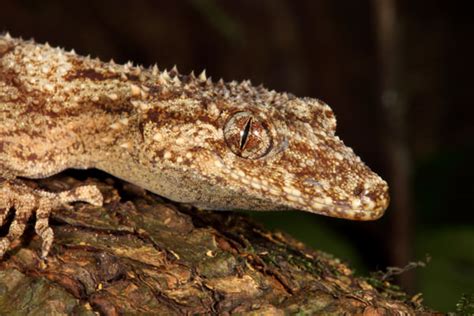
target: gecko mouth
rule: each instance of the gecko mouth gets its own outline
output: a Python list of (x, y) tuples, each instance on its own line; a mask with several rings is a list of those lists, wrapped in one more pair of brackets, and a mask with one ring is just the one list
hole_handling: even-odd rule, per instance
[(388, 206), (389, 202), (388, 186), (386, 182), (378, 178), (375, 184), (365, 183), (356, 187), (351, 194), (349, 194), (343, 199), (337, 200), (333, 200), (328, 193), (323, 193), (322, 184), (313, 179), (305, 179), (304, 183), (313, 187), (316, 192), (320, 192), (320, 197), (312, 199), (311, 208), (307, 211), (329, 216), (357, 220), (374, 220), (379, 218), (383, 215), (385, 210)]
[(333, 217), (355, 220), (367, 221), (368, 220), (375, 220), (381, 217), (384, 213), (386, 207), (384, 202), (382, 202), (366, 199), (364, 204), (357, 207), (354, 207), (353, 203), (349, 202), (345, 202), (337, 201), (332, 204), (326, 204), (313, 201), (310, 209), (306, 210), (310, 212)]

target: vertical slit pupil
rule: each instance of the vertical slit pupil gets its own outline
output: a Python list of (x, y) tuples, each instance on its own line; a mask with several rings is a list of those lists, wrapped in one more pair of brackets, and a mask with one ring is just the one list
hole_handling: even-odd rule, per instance
[(240, 150), (243, 150), (248, 140), (248, 137), (249, 135), (252, 122), (252, 118), (250, 117), (247, 121), (244, 128), (243, 132), (241, 134)]

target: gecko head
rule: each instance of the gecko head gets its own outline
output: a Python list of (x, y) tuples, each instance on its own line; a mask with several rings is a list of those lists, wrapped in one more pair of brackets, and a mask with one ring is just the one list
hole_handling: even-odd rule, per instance
[(258, 93), (265, 101), (258, 105), (238, 107), (227, 112), (222, 130), (228, 153), (221, 152), (222, 163), (229, 168), (230, 176), (235, 180), (246, 185), (247, 190), (258, 192), (259, 196), (264, 196), (269, 200), (291, 209), (299, 209), (315, 213), (336, 217), (360, 220), (371, 220), (379, 218), (388, 206), (388, 187), (385, 181), (367, 167), (356, 154), (335, 135), (336, 121), (332, 110), (324, 103), (318, 100), (309, 98), (298, 98), (285, 94), (267, 93), (262, 89)]
[[(324, 103), (316, 99), (302, 98), (254, 87), (248, 82), (238, 84), (234, 83), (211, 85), (205, 93), (185, 102), (173, 100), (176, 104), (166, 106), (168, 119), (172, 117), (172, 125), (165, 130), (153, 130), (150, 137), (171, 139), (173, 143), (159, 150), (161, 156), (167, 158), (182, 174), (177, 171), (173, 173), (183, 183), (178, 195), (167, 194), (173, 199), (191, 203), (209, 209), (300, 210), (336, 217), (357, 220), (373, 220), (382, 216), (389, 203), (387, 183), (365, 165), (358, 156), (335, 135), (336, 121), (332, 110)], [(155, 118), (156, 122), (164, 120)]]

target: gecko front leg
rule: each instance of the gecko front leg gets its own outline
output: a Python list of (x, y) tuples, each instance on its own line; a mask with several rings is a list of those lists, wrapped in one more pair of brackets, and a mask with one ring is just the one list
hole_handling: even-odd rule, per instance
[(96, 206), (101, 206), (103, 202), (102, 195), (96, 186), (90, 185), (81, 186), (70, 190), (54, 193), (32, 188), (18, 180), (5, 180), (0, 183), (0, 226), (2, 226), (10, 211), (14, 209), (15, 214), (7, 235), (0, 240), (0, 259), (8, 249), (11, 243), (23, 235), (27, 222), (31, 215), (36, 212), (36, 219), (35, 230), (42, 240), (42, 250), (41, 257), (45, 258), (50, 250), (54, 237), (53, 231), (49, 226), (49, 217), (52, 212), (62, 207), (66, 207), (71, 203), (80, 201), (89, 203)]

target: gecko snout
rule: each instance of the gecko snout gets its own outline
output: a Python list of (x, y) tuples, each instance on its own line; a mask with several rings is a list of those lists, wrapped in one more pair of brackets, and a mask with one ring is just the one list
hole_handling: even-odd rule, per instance
[(382, 214), (388, 206), (389, 202), (388, 186), (385, 181), (381, 180), (380, 182), (374, 183), (366, 183), (362, 186), (357, 187), (354, 191), (354, 195), (357, 196), (363, 210), (370, 211), (374, 211)]

